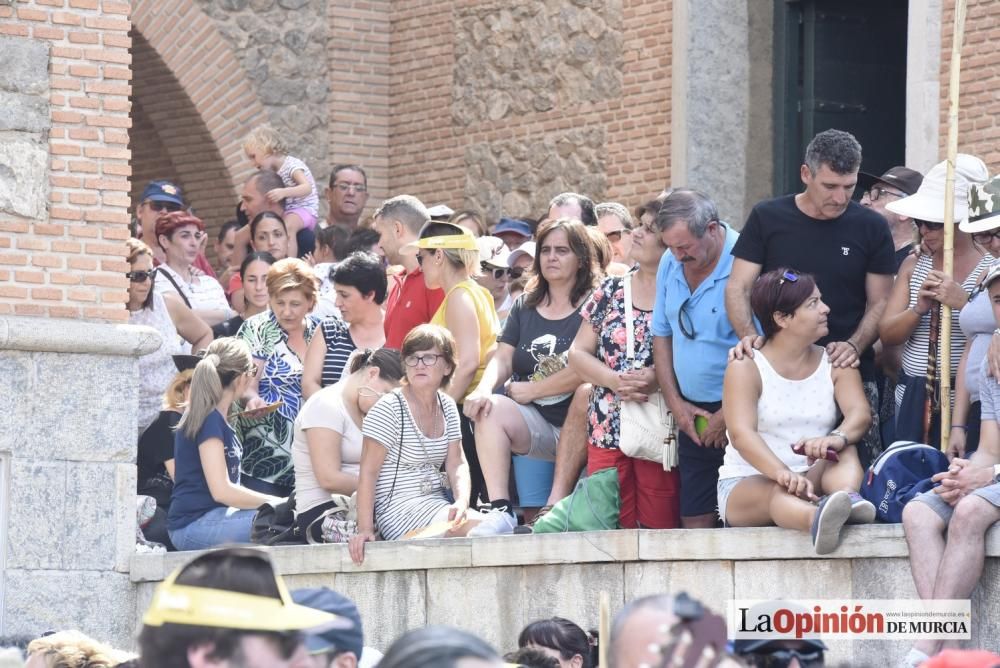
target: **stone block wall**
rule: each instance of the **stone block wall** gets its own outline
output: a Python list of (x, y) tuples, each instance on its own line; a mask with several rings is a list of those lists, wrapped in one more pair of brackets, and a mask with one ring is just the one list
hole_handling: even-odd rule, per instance
[(0, 5), (0, 108), (4, 109), (0, 123), (0, 313), (109, 321), (125, 321), (126, 284), (123, 240), (128, 236), (129, 179), (128, 148), (130, 71), (128, 3), (111, 0), (21, 0)]
[[(962, 51), (960, 93), (958, 151), (974, 154), (984, 160), (992, 173), (1000, 164), (1000, 99), (997, 94), (1000, 83), (1000, 51), (995, 46), (1000, 37), (1000, 4), (989, 0), (969, 0)], [(944, 0), (941, 22), (940, 119), (939, 143), (941, 160), (946, 154), (948, 132), (949, 86), (955, 4), (954, 0)]]

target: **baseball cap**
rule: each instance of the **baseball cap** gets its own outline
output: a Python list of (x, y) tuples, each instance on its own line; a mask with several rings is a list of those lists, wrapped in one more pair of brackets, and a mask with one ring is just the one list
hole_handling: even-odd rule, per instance
[(1000, 176), (996, 176), (982, 184), (971, 184), (968, 195), (968, 217), (959, 223), (959, 227), (963, 232), (972, 233), (988, 231), (1000, 227), (1000, 184)]
[(526, 222), (519, 220), (507, 218), (501, 218), (493, 233), (495, 235), (506, 232), (513, 233), (528, 238), (532, 237), (532, 229)]
[(428, 208), (427, 212), (430, 218), (435, 219), (446, 219), (454, 213), (454, 210), (449, 207), (445, 204), (439, 204)]
[(448, 234), (440, 234), (435, 236), (423, 237), (402, 247), (399, 252), (404, 255), (415, 255), (421, 249), (454, 249), (479, 251), (476, 239), (469, 230), (456, 225), (436, 221), (432, 221), (435, 226), (446, 226), (455, 232)]
[(510, 253), (502, 239), (490, 236), (476, 238), (476, 242), (479, 249), (480, 262), (500, 268), (507, 267)]
[(507, 260), (508, 266), (513, 267), (518, 258), (523, 255), (527, 255), (533, 259), (534, 259), (536, 251), (536, 242), (532, 241), (527, 241), (519, 246), (518, 248), (511, 252)]
[(146, 187), (141, 196), (140, 203), (148, 200), (157, 201), (170, 202), (182, 207), (184, 206), (183, 194), (180, 188), (171, 182), (166, 180), (156, 180), (150, 182)]
[(353, 625), (349, 619), (294, 603), (279, 574), (273, 573), (280, 598), (269, 597), (207, 587), (176, 584), (176, 579), (184, 567), (179, 567), (157, 588), (150, 605), (143, 618), (143, 623), (148, 626), (159, 627), (166, 623), (250, 631), (267, 631), (280, 632), (314, 630), (318, 631), (331, 628), (346, 628)]
[(362, 655), (364, 644), (362, 621), (357, 606), (351, 599), (326, 587), (294, 590), (291, 597), (296, 604), (325, 612), (350, 621), (352, 625), (348, 628), (327, 629), (307, 634), (306, 645), (311, 653), (339, 652), (343, 651), (352, 652), (358, 659)]
[(877, 183), (885, 183), (898, 189), (906, 195), (912, 195), (916, 193), (924, 177), (920, 172), (903, 166), (897, 166), (891, 168), (879, 177), (865, 172), (859, 172), (858, 179), (858, 185), (862, 191), (868, 191)]

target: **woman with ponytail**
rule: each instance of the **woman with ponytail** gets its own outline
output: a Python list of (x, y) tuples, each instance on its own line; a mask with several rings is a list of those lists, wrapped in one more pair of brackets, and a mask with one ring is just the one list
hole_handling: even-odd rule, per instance
[(204, 357), (196, 366), (192, 377), (189, 402), (176, 429), (174, 466), (175, 478), (168, 518), (168, 532), (173, 543), (180, 550), (204, 549), (227, 543), (249, 543), (250, 528), (257, 506), (280, 499), (249, 490), (240, 485), (241, 446), (226, 418), (234, 401), (246, 393), (256, 372), (249, 348), (244, 342), (233, 338), (221, 338), (210, 344)]
[(303, 530), (331, 504), (330, 494), (350, 495), (357, 490), (362, 448), (362, 422), (371, 407), (386, 393), (399, 386), (403, 373), (402, 363), (397, 349), (359, 350), (352, 358), (346, 373), (337, 383), (323, 388), (307, 400), (295, 421), (292, 457), (295, 473), (296, 505), (296, 520)]

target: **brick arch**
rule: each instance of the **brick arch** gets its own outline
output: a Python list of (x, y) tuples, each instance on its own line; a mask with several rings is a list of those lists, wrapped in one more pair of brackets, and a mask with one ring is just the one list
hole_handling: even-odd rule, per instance
[(177, 179), (196, 211), (212, 229), (233, 216), (239, 187), (252, 170), (240, 145), (247, 128), (267, 120), (267, 115), (248, 81), (244, 70), (211, 19), (190, 0), (176, 0), (166, 3), (155, 0), (133, 0), (133, 202), (147, 181), (159, 175)]

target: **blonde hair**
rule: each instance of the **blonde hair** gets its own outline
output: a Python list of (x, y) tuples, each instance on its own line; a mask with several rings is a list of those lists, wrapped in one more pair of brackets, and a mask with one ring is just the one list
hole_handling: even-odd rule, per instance
[(269, 295), (273, 297), (288, 290), (300, 290), (307, 299), (314, 300), (319, 287), (319, 282), (312, 268), (305, 262), (296, 258), (285, 258), (274, 263), (268, 271), (266, 282)]
[(481, 275), (480, 260), (480, 255), (478, 250), (463, 249), (438, 249), (441, 250), (446, 260), (455, 267), (460, 269), (464, 267), (473, 278)]
[(76, 630), (67, 630), (41, 637), (30, 642), (27, 648), (28, 655), (39, 654), (43, 657), (48, 668), (110, 668), (128, 660), (130, 655), (91, 638)]
[(195, 439), (205, 420), (221, 399), (225, 388), (229, 387), (240, 375), (253, 373), (255, 368), (249, 348), (244, 341), (231, 337), (216, 339), (208, 346), (205, 356), (195, 367), (192, 378), (189, 402), (176, 428), (189, 438)]
[(129, 238), (125, 241), (127, 249), (127, 261), (131, 264), (135, 262), (140, 256), (145, 255), (153, 257), (153, 252), (149, 246), (141, 240), (134, 238)]
[(287, 147), (281, 135), (271, 126), (267, 124), (263, 124), (250, 131), (244, 140), (242, 146), (245, 151), (252, 148), (256, 148), (265, 151), (269, 155), (287, 155)]
[(191, 381), (194, 371), (193, 369), (186, 369), (175, 374), (163, 396), (162, 410), (175, 410), (179, 411), (183, 409), (186, 403), (185, 398), (185, 391), (190, 387)]

